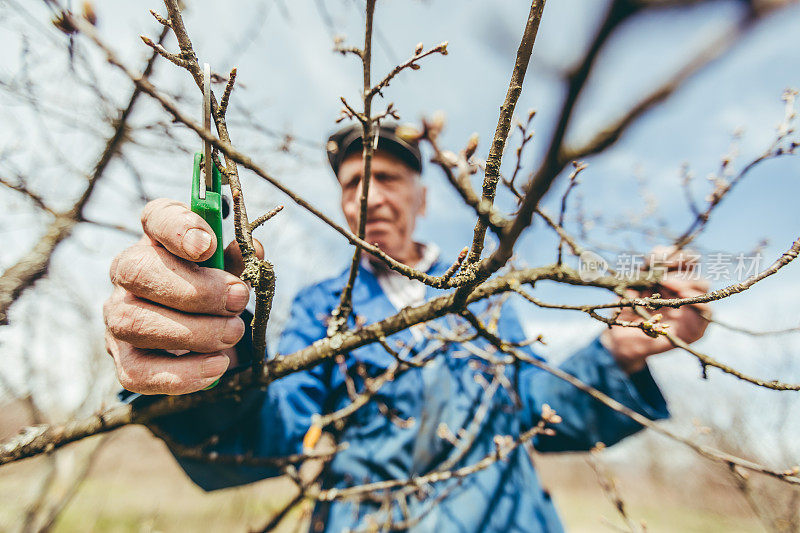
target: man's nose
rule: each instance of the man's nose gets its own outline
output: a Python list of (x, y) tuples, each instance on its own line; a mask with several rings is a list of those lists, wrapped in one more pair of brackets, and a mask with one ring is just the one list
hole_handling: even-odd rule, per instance
[(383, 188), (374, 178), (370, 180), (368, 194), (368, 207), (373, 208), (381, 205), (385, 202), (386, 198), (385, 192)]

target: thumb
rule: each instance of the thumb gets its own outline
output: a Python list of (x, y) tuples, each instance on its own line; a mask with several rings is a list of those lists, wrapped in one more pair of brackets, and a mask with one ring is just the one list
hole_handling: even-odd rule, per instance
[[(240, 249), (237, 241), (233, 240), (226, 248), (224, 252), (225, 268), (226, 271), (237, 276), (240, 276), (244, 269), (244, 263)], [(262, 245), (255, 237), (253, 240), (256, 252), (256, 256), (260, 259), (264, 259), (264, 249)]]

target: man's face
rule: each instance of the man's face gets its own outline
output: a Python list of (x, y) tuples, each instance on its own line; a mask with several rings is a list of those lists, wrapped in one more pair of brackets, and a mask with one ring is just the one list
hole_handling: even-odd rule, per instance
[[(413, 241), (413, 234), (417, 216), (424, 215), (426, 203), (426, 190), (419, 180), (419, 175), (401, 160), (388, 152), (376, 150), (372, 158), (365, 237), (366, 242), (377, 244), (380, 249), (398, 261), (405, 262), (413, 261), (417, 256)], [(338, 177), (342, 190), (341, 203), (343, 212), (352, 231), (356, 233), (358, 228), (363, 167), (362, 153), (358, 152), (350, 155), (340, 165)]]

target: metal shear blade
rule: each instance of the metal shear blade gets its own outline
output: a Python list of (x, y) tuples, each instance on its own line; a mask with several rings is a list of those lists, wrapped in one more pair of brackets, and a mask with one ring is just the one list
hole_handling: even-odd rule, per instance
[[(203, 72), (203, 125), (206, 130), (211, 131), (212, 116), (211, 103), (211, 73), (209, 64), (205, 62)], [(206, 190), (213, 190), (212, 169), (212, 144), (204, 139), (203, 148), (203, 162), (204, 182), (200, 188), (200, 198), (204, 199)]]

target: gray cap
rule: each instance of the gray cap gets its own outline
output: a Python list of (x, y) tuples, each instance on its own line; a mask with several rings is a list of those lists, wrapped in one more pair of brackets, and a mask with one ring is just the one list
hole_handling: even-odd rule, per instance
[[(422, 169), (422, 158), (414, 128), (410, 126), (401, 126), (392, 122), (382, 122), (378, 130), (378, 149), (388, 152), (398, 157), (416, 172), (421, 173)], [(362, 149), (362, 139), (363, 131), (360, 124), (353, 124), (340, 129), (329, 137), (326, 147), (328, 158), (334, 173), (338, 175), (339, 167), (347, 156)]]

